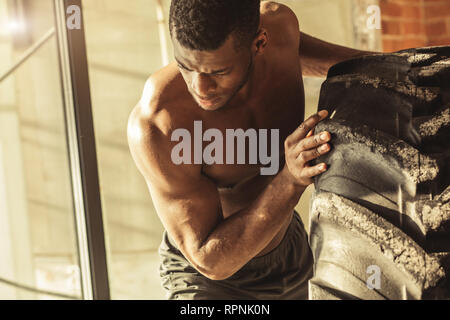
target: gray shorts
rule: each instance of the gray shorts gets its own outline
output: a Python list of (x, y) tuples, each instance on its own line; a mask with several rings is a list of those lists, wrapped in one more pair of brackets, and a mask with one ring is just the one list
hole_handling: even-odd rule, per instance
[(312, 277), (313, 269), (313, 259), (304, 226), (298, 214), (294, 212), (292, 220), (282, 241), (277, 247), (265, 255), (253, 258), (237, 272), (229, 278), (222, 280), (212, 280), (202, 275), (194, 268), (176, 247), (165, 230), (163, 240), (159, 248), (160, 262), (160, 277), (168, 299), (195, 300), (213, 299), (218, 300), (275, 300), (279, 299), (286, 300), (306, 300), (308, 296), (308, 280)]

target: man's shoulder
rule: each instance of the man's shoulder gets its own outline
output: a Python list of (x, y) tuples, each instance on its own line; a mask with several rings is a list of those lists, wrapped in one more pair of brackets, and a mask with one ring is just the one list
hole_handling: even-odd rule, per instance
[(277, 2), (271, 1), (262, 1), (260, 10), (261, 14), (261, 18), (263, 25), (269, 29), (270, 33), (276, 35), (275, 40), (285, 43), (292, 43), (293, 38), (298, 39), (300, 32), (298, 18), (292, 9), (285, 5)]
[(170, 64), (162, 68), (155, 72), (146, 80), (140, 101), (140, 105), (144, 112), (149, 116), (153, 116), (162, 110), (171, 111), (188, 97), (189, 93), (186, 89), (185, 83), (178, 68), (175, 63), (170, 63)]
[(177, 176), (181, 174), (198, 174), (201, 169), (197, 166), (184, 166), (179, 170), (171, 164), (171, 151), (177, 142), (172, 140), (172, 132), (178, 128), (185, 128), (194, 115), (190, 107), (186, 108), (189, 92), (183, 92), (182, 85), (183, 80), (176, 67), (169, 65), (152, 74), (146, 81), (141, 98), (129, 114), (127, 128), (128, 146), (137, 165), (148, 181), (157, 182), (169, 191), (171, 187), (169, 182), (164, 180), (169, 176), (167, 170), (171, 172), (171, 177)]
[(287, 6), (278, 2), (272, 1), (261, 1), (261, 6), (260, 4), (261, 9), (261, 13), (264, 14), (270, 13), (271, 14), (276, 14), (283, 13), (283, 11), (289, 10), (291, 9)]
[(295, 22), (299, 23), (296, 15), (292, 9), (286, 5), (277, 2), (271, 1), (262, 1), (261, 3), (260, 10), (261, 16), (278, 20), (283, 20), (283, 21), (287, 19), (287, 22), (291, 23)]
[(162, 68), (154, 73), (146, 80), (141, 98), (130, 114), (129, 121), (139, 125), (142, 130), (149, 130), (156, 129), (166, 136), (170, 136), (173, 126), (181, 126), (185, 118), (183, 116), (185, 113), (186, 105), (190, 103), (190, 95), (186, 88), (184, 81), (175, 63), (172, 63), (167, 66)]
[[(140, 167), (145, 172), (147, 166), (158, 167), (160, 161), (170, 161), (170, 150), (173, 143), (171, 140), (172, 133), (176, 128), (185, 126), (183, 106), (183, 95), (178, 82), (183, 81), (172, 66), (169, 65), (156, 72), (149, 77), (145, 83), (141, 98), (131, 111), (128, 118), (127, 129), (128, 145), (133, 156)], [(154, 150), (158, 150), (157, 154)]]

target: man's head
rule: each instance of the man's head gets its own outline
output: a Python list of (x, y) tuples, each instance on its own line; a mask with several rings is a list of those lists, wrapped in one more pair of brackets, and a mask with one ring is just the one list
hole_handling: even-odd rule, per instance
[(247, 82), (253, 66), (253, 57), (258, 50), (254, 45), (259, 36), (260, 0), (172, 0), (170, 11), (170, 32), (174, 46), (175, 56), (181, 72), (190, 92), (201, 107), (207, 110), (215, 110), (227, 104)]

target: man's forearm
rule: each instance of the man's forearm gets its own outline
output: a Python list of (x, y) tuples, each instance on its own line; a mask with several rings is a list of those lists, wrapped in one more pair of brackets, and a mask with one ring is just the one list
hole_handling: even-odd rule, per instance
[(214, 279), (224, 279), (238, 271), (241, 267), (265, 248), (280, 230), (284, 222), (292, 217), (293, 211), (306, 187), (301, 187), (292, 183), (287, 177), (287, 166), (272, 180), (250, 206), (234, 214), (221, 222), (205, 241), (199, 251), (199, 256), (203, 258), (201, 265), (206, 266)]
[(329, 68), (336, 63), (355, 57), (371, 54), (375, 54), (376, 52), (363, 51), (337, 45), (318, 39), (304, 33), (301, 33), (300, 38), (300, 46), (299, 51), (301, 67), (302, 67), (303, 76), (326, 77)]

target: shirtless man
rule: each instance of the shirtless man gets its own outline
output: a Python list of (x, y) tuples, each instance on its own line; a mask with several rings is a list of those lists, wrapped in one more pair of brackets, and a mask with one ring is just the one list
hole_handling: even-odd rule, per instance
[[(312, 257), (304, 227), (294, 209), (306, 187), (313, 182), (313, 177), (327, 170), (325, 164), (311, 165), (310, 161), (329, 151), (330, 134), (325, 132), (322, 140), (320, 133), (314, 133), (315, 124), (327, 117), (325, 110), (304, 121), (304, 94), (302, 75), (325, 76), (329, 67), (339, 61), (367, 53), (323, 42), (300, 32), (296, 15), (286, 6), (272, 2), (252, 0), (172, 0), (169, 24), (176, 61), (153, 74), (146, 83), (142, 98), (131, 113), (128, 124), (128, 139), (131, 152), (139, 170), (145, 178), (157, 212), (166, 230), (159, 251), (161, 257), (160, 274), (169, 299), (307, 299), (307, 281), (312, 277)], [(275, 175), (260, 175), (261, 164), (174, 164), (170, 155), (177, 142), (170, 139), (176, 128), (184, 128), (193, 134), (195, 121), (201, 120), (204, 130), (215, 127), (225, 135), (225, 129), (279, 129), (280, 149), (279, 169)]]

